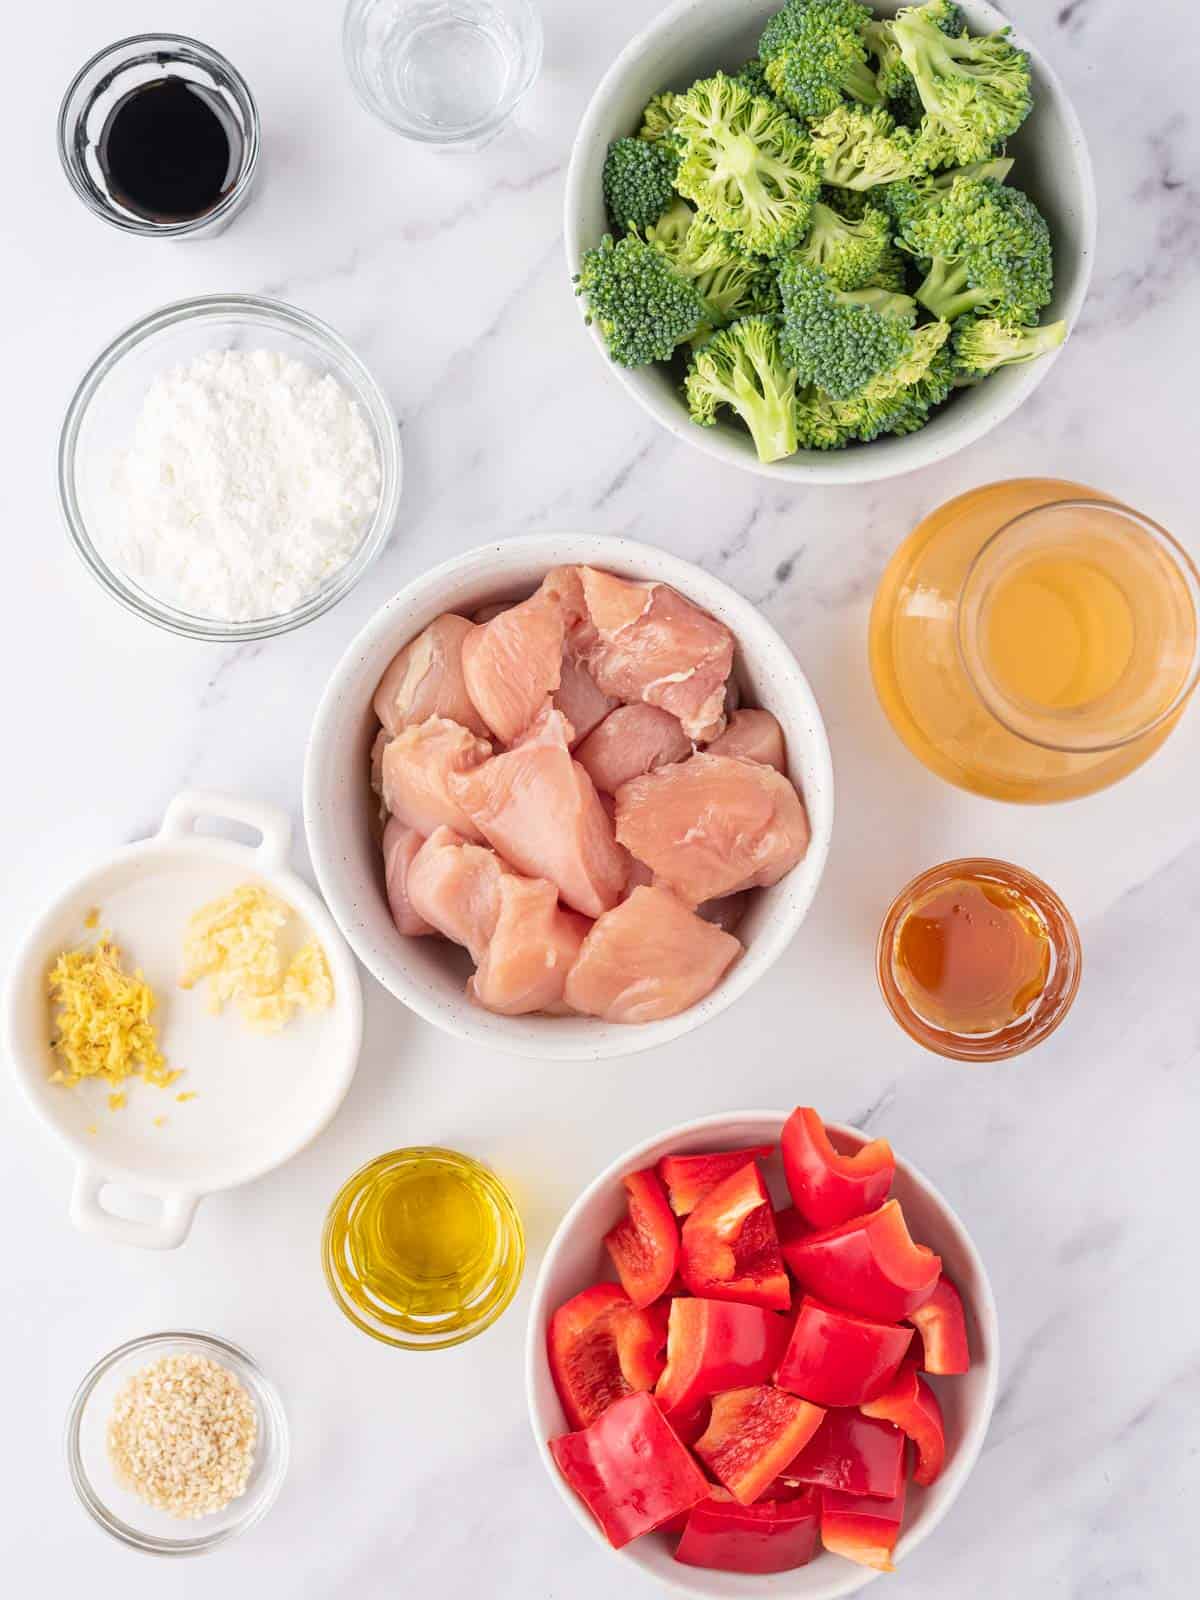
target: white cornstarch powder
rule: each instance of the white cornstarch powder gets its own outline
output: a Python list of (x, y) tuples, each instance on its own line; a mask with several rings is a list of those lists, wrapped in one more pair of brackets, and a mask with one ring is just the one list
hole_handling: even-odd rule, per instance
[(116, 503), (108, 542), (111, 554), (131, 578), (162, 600), (191, 613), (229, 622), (260, 619), (290, 611), (312, 596), (354, 554), (378, 506), (382, 476), (372, 434), (359, 406), (336, 379), (275, 351), (212, 350), (163, 373), (149, 388), (136, 423), (132, 445), (116, 457), (111, 482)]

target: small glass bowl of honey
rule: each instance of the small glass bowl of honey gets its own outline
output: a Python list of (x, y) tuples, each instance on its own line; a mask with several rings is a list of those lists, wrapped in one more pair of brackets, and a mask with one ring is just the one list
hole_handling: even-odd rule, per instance
[(327, 1216), (322, 1239), (322, 1259), (327, 1282), (338, 1306), (358, 1328), (382, 1342), (404, 1349), (442, 1349), (464, 1343), (492, 1325), (512, 1301), (521, 1280), (525, 1255), (524, 1229), (511, 1195), (492, 1171), (468, 1156), (438, 1147), (414, 1147), (383, 1154), (356, 1171), (340, 1190)]
[(1006, 1060), (1033, 1048), (1056, 1030), (1074, 1001), (1081, 975), (1082, 955), (1077, 927), (1059, 896), (1040, 879), (1009, 863), (981, 858), (955, 860), (930, 869), (910, 882), (893, 901), (881, 928), (877, 950), (877, 974), (885, 1002), (900, 1025), (921, 1045), (948, 1058), (981, 1062)]

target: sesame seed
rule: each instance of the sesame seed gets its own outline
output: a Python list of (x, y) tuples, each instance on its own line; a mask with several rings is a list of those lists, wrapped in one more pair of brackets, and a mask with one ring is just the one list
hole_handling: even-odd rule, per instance
[(221, 1510), (245, 1491), (254, 1460), (258, 1423), (252, 1400), (241, 1381), (226, 1368), (204, 1356), (188, 1353), (163, 1357), (133, 1375), (116, 1395), (107, 1430), (108, 1457), (119, 1482), (149, 1505), (179, 1519), (192, 1519)]

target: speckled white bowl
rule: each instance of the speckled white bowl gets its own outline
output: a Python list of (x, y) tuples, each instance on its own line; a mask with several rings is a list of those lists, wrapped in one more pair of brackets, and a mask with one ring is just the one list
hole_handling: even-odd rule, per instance
[[(576, 275), (583, 254), (609, 229), (600, 182), (604, 156), (612, 139), (635, 133), (645, 103), (664, 88), (682, 88), (720, 68), (733, 70), (756, 52), (758, 36), (782, 0), (674, 0), (629, 43), (604, 76), (584, 114), (575, 141), (565, 189), (564, 234), (568, 271)], [(657, 422), (691, 446), (725, 463), (785, 483), (862, 483), (892, 477), (942, 460), (978, 440), (1013, 413), (1045, 378), (1058, 352), (1031, 364), (1005, 369), (983, 384), (960, 392), (920, 432), (828, 453), (807, 451), (773, 464), (759, 463), (749, 434), (734, 421), (703, 429), (691, 423), (671, 372), (662, 365), (627, 370), (611, 362), (597, 327), (583, 329), (615, 378)], [(1056, 264), (1056, 292), (1044, 320), (1066, 319), (1073, 328), (1086, 296), (1095, 254), (1096, 200), (1093, 175), (1082, 126), (1055, 72), (1025, 37), (1015, 16), (1017, 43), (1031, 51), (1035, 108), (1008, 148), (1016, 163), (1012, 178), (1041, 207), (1052, 229)], [(1004, 27), (1010, 19), (984, 0), (961, 0), (972, 33), (985, 33)], [(879, 14), (894, 15), (904, 0), (869, 0)]]
[[(778, 1144), (787, 1112), (749, 1111), (718, 1114), (677, 1126), (629, 1150), (589, 1184), (560, 1223), (548, 1247), (534, 1289), (527, 1334), (526, 1379), (529, 1414), (539, 1454), (571, 1513), (597, 1544), (660, 1585), (698, 1600), (836, 1600), (855, 1593), (880, 1575), (832, 1554), (819, 1553), (807, 1567), (774, 1575), (746, 1575), (684, 1567), (675, 1562), (670, 1541), (649, 1536), (613, 1553), (594, 1519), (562, 1479), (546, 1441), (568, 1430), (545, 1355), (549, 1318), (560, 1304), (594, 1283), (614, 1277), (602, 1238), (626, 1211), (623, 1175), (652, 1166), (665, 1155)], [(895, 1556), (898, 1569), (946, 1516), (978, 1460), (996, 1400), (999, 1371), (999, 1332), (995, 1301), (984, 1264), (960, 1218), (927, 1177), (898, 1154), (893, 1193), (901, 1202), (914, 1237), (936, 1251), (963, 1295), (973, 1364), (968, 1375), (934, 1380), (946, 1423), (947, 1464), (939, 1480), (927, 1489), (909, 1484), (906, 1516)], [(766, 1175), (776, 1203), (788, 1203), (778, 1155), (766, 1163)], [(834, 1133), (852, 1147), (865, 1143), (869, 1135), (832, 1123)]]
[[(388, 602), (363, 629), (338, 664), (316, 714), (307, 752), (303, 809), (313, 864), (329, 909), (361, 961), (391, 993), (431, 1023), (474, 1043), (525, 1056), (564, 1060), (595, 1060), (645, 1051), (693, 1030), (731, 1005), (778, 959), (803, 921), (815, 893), (827, 858), (833, 818), (833, 772), (822, 718), (807, 679), (786, 643), (752, 604), (704, 570), (652, 547), (619, 538), (567, 533), (514, 539), (479, 547), (427, 573)], [(738, 645), (734, 671), (747, 702), (771, 710), (784, 728), (791, 776), (804, 796), (813, 833), (806, 858), (776, 886), (756, 896), (738, 932), (746, 951), (710, 996), (676, 1017), (642, 1025), (620, 1025), (579, 1017), (503, 1017), (486, 1012), (466, 999), (465, 984), (470, 971), (464, 952), (442, 940), (402, 938), (388, 914), (368, 780), (369, 752), (378, 725), (370, 702), (379, 678), (397, 650), (443, 611), (470, 613), (489, 602), (522, 597), (533, 591), (550, 568), (567, 563), (588, 563), (627, 578), (665, 581), (730, 626)]]

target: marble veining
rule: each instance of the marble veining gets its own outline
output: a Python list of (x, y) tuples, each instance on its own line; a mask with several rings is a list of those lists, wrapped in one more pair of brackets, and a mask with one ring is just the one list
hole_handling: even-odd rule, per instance
[[(1087, 127), (1101, 194), (1101, 238), (1093, 292), (1071, 344), (1028, 406), (953, 460), (889, 484), (796, 491), (726, 469), (658, 429), (611, 379), (584, 337), (561, 249), (561, 189), (574, 127), (597, 78), (646, 15), (638, 0), (545, 0), (546, 68), (511, 129), (470, 158), (405, 145), (359, 110), (340, 67), (337, 7), (186, 0), (151, 20), (138, 0), (65, 0), (9, 18), (6, 113), (25, 143), (9, 164), (0, 274), (8, 290), (5, 515), (9, 608), (0, 639), (6, 695), (4, 953), (56, 883), (101, 850), (150, 832), (185, 783), (242, 790), (298, 813), (305, 735), (331, 668), (353, 634), (396, 589), (439, 559), (495, 536), (577, 527), (647, 539), (714, 570), (758, 604), (793, 645), (825, 712), (838, 774), (838, 817), (829, 869), (812, 915), (785, 958), (747, 1002), (653, 1057), (596, 1071), (495, 1058), (434, 1033), (367, 981), (365, 1054), (345, 1108), (318, 1143), (261, 1183), (204, 1201), (186, 1248), (166, 1258), (104, 1248), (66, 1223), (71, 1167), (0, 1078), (0, 1194), (6, 1241), (0, 1344), (9, 1371), (0, 1556), (6, 1594), (188, 1600), (280, 1594), (291, 1600), (387, 1600), (401, 1592), (458, 1600), (605, 1600), (618, 1588), (651, 1594), (579, 1534), (545, 1477), (528, 1438), (520, 1363), (528, 1287), (496, 1329), (464, 1350), (412, 1357), (374, 1347), (340, 1318), (327, 1297), (315, 1254), (323, 1210), (348, 1171), (386, 1147), (421, 1140), (455, 1143), (497, 1166), (515, 1185), (529, 1229), (532, 1265), (581, 1184), (624, 1148), (687, 1115), (804, 1100), (891, 1138), (958, 1206), (990, 1267), (1002, 1319), (1003, 1392), (984, 1455), (949, 1519), (885, 1588), (897, 1600), (1186, 1600), (1200, 1570), (1195, 1149), (1200, 1077), (1200, 715), (1194, 711), (1156, 760), (1116, 790), (1070, 806), (1026, 813), (942, 786), (902, 750), (876, 706), (866, 671), (865, 618), (882, 564), (913, 523), (941, 500), (985, 480), (1026, 472), (1080, 478), (1123, 496), (1200, 549), (1193, 480), (1195, 396), (1188, 363), (1200, 320), (1192, 11), (1183, 1), (1011, 0), (1007, 14), (1051, 55)], [(158, 634), (111, 604), (70, 554), (55, 509), (52, 451), (69, 392), (97, 348), (156, 303), (224, 289), (277, 294), (332, 322), (374, 368), (403, 423), (406, 486), (397, 529), (383, 557), (342, 605), (298, 634), (250, 646), (215, 648)], [(262, 1527), (210, 1561), (163, 1566), (108, 1542), (78, 1511), (60, 1460), (60, 1424), (75, 1383), (97, 1355), (132, 1334), (176, 1325), (208, 1327), (247, 1345), (282, 1386), (293, 1425), (293, 1462), (281, 1500)], [(123, 238), (86, 216), (58, 171), (52, 125), (62, 87), (92, 50), (153, 23), (196, 34), (230, 55), (258, 95), (266, 132), (262, 190), (228, 233), (208, 244), (162, 245)], [(1048, 877), (1078, 915), (1085, 948), (1085, 979), (1073, 1017), (1039, 1052), (1005, 1068), (976, 1071), (925, 1056), (893, 1026), (873, 991), (873, 937), (890, 895), (918, 869), (961, 852), (1005, 855)]]

